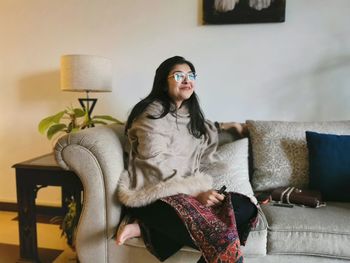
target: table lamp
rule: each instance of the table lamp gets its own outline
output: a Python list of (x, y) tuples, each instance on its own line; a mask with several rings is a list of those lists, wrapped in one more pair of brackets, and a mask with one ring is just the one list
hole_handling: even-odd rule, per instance
[(91, 114), (97, 101), (97, 98), (89, 98), (89, 92), (112, 92), (112, 65), (110, 60), (103, 57), (91, 55), (63, 55), (61, 58), (61, 67), (60, 71), (61, 75), (61, 90), (65, 91), (82, 92), (86, 92), (86, 98), (80, 98), (78, 99), (82, 107), (88, 114), (89, 121), (91, 118)]

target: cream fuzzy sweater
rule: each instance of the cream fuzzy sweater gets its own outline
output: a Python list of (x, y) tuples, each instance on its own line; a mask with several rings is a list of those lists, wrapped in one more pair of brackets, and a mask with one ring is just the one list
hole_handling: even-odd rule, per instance
[(181, 193), (194, 195), (207, 190), (212, 189), (212, 176), (205, 172), (209, 165), (216, 162), (215, 154), (218, 141), (218, 133), (213, 123), (208, 121), (205, 123), (208, 136), (203, 136), (200, 138), (196, 138), (190, 134), (187, 126), (190, 120), (189, 112), (185, 105), (180, 108), (176, 113), (170, 113), (159, 119), (153, 119), (147, 118), (148, 114), (155, 116), (159, 116), (163, 110), (162, 105), (158, 102), (154, 102), (147, 107), (146, 111), (142, 114), (133, 122), (131, 127), (128, 131), (129, 152), (128, 169), (124, 171), (118, 184), (118, 198), (125, 205), (131, 207), (137, 207), (144, 206), (153, 202), (160, 198)]

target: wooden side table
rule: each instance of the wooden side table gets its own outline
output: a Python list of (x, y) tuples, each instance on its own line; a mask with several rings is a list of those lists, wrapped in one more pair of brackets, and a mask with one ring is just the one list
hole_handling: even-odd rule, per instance
[(62, 206), (66, 212), (67, 210), (65, 199), (72, 196), (73, 196), (78, 205), (78, 209), (81, 209), (81, 193), (83, 189), (82, 183), (78, 177), (74, 172), (65, 170), (58, 166), (53, 154), (51, 153), (26, 161), (11, 166), (16, 169), (16, 181), (17, 195), (18, 213), (19, 235), (20, 257), (19, 262), (40, 262), (37, 245), (36, 211), (36, 207), (35, 200), (37, 196), (37, 193), (41, 188), (49, 186), (60, 186), (62, 190)]

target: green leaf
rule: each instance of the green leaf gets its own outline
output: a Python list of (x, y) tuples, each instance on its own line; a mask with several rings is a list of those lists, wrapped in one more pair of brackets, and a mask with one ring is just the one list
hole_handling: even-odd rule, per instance
[(89, 124), (98, 124), (107, 125), (108, 123), (103, 121), (97, 120), (91, 120)]
[(47, 138), (50, 139), (57, 133), (61, 131), (62, 131), (67, 128), (67, 125), (65, 124), (55, 124), (53, 125), (48, 129), (47, 134)]
[(72, 133), (77, 132), (81, 129), (77, 127), (75, 129), (74, 127), (71, 131)]
[(85, 111), (83, 109), (79, 108), (74, 108), (73, 111), (77, 118), (82, 117), (85, 115)]
[(87, 123), (89, 122), (89, 116), (88, 112), (85, 112), (84, 117), (84, 122)]
[(72, 247), (74, 246), (75, 240), (75, 234), (77, 226), (81, 211), (80, 210), (73, 196), (69, 199), (71, 200), (67, 200), (68, 204), (68, 210), (65, 216), (64, 217), (60, 227), (62, 229), (61, 236), (65, 236), (67, 240), (68, 245)]
[(96, 115), (92, 118), (95, 120), (96, 119), (100, 119), (114, 122), (119, 124), (123, 124), (123, 122), (119, 121), (120, 120), (114, 118), (114, 117), (107, 115)]
[(61, 119), (66, 112), (67, 111), (62, 111), (58, 113), (51, 116), (47, 117), (40, 121), (39, 126), (38, 124), (38, 129), (41, 134), (44, 134), (46, 130), (50, 128), (50, 126), (51, 126), (56, 123), (59, 123)]
[(73, 127), (73, 122), (70, 122), (67, 127), (66, 132), (69, 133), (72, 131)]

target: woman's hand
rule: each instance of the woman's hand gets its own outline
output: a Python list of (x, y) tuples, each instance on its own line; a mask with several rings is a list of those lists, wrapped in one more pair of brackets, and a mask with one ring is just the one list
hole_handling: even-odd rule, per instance
[(220, 128), (229, 132), (236, 134), (241, 137), (246, 137), (248, 134), (248, 129), (246, 124), (245, 123), (231, 122), (223, 122), (225, 123), (220, 123)]
[(207, 190), (209, 191), (199, 193), (195, 198), (202, 204), (209, 207), (212, 206), (216, 205), (221, 204), (225, 197), (223, 194), (219, 194), (217, 191), (213, 190)]

